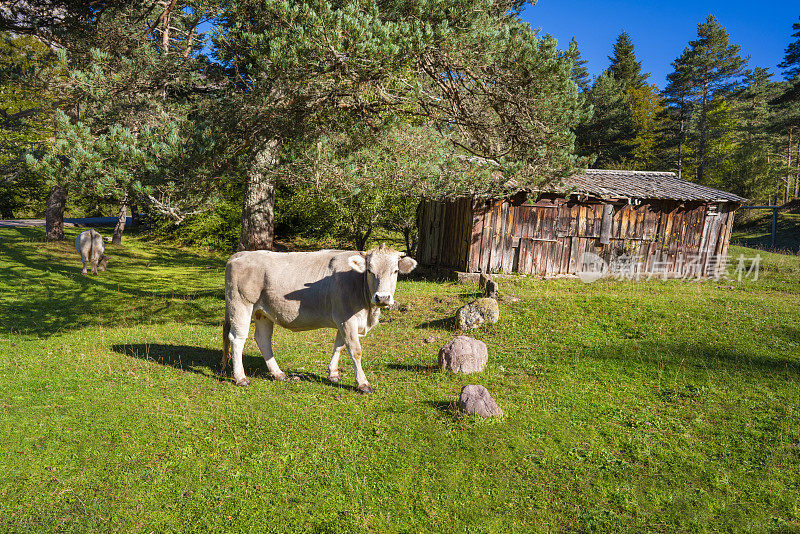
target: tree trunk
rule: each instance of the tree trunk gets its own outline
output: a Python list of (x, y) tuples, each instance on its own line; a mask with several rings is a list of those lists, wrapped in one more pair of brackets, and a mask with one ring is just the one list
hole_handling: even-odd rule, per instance
[(708, 88), (708, 80), (704, 84), (700, 122), (700, 132), (699, 155), (698, 167), (696, 181), (702, 184), (704, 180), (705, 157), (706, 153), (707, 123), (707, 110)]
[(111, 244), (116, 245), (122, 245), (122, 235), (124, 231), (127, 215), (127, 197), (123, 197), (121, 202), (116, 225), (114, 231), (112, 235), (112, 239)]
[(242, 226), (238, 250), (251, 250), (272, 249), (274, 233), (274, 186), (273, 177), (271, 172), (277, 163), (278, 141), (273, 139), (265, 143), (255, 152), (245, 183), (242, 216)]
[(680, 128), (679, 132), (678, 155), (678, 160), (677, 164), (678, 170), (678, 178), (682, 178), (683, 154), (683, 147), (685, 140), (685, 122), (686, 108), (685, 97), (681, 95), (680, 114)]
[(59, 241), (64, 239), (64, 214), (67, 195), (67, 189), (56, 183), (53, 187), (48, 198), (46, 209), (46, 241)]
[(784, 203), (789, 201), (788, 200), (790, 192), (790, 187), (792, 172), (792, 156), (791, 152), (792, 144), (792, 128), (790, 128), (788, 134), (787, 161), (786, 189), (784, 197)]
[(796, 159), (795, 157), (796, 163), (796, 171), (794, 175), (795, 177), (795, 190), (794, 194), (795, 198), (800, 197), (800, 140), (797, 144)]
[(132, 226), (134, 228), (138, 228), (140, 221), (140, 213), (137, 205), (134, 203), (130, 205), (131, 210)]

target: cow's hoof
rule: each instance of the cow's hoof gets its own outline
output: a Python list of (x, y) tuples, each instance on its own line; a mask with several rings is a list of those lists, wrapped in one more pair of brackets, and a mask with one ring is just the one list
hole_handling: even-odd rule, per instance
[(286, 381), (289, 379), (288, 378), (286, 374), (282, 372), (282, 373), (275, 375), (273, 375), (273, 379), (277, 381)]
[(328, 375), (330, 376), (328, 378), (329, 382), (337, 384), (340, 382), (340, 378), (338, 374), (336, 375)]
[(365, 385), (360, 385), (357, 387), (357, 391), (361, 394), (373, 394), (374, 392), (373, 388), (368, 384), (363, 384)]
[(244, 378), (237, 381), (236, 380), (236, 385), (240, 387), (245, 387), (250, 385), (250, 381), (246, 378)]

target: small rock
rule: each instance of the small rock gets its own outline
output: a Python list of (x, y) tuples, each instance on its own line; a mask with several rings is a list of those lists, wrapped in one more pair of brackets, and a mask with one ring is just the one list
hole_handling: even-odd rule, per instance
[(484, 296), (488, 298), (496, 298), (498, 290), (498, 285), (493, 279), (491, 275), (485, 273), (481, 273), (479, 279), (479, 286), (480, 290), (484, 292)]
[(434, 336), (430, 336), (426, 338), (423, 341), (428, 344), (433, 343), (437, 340), (436, 339)]
[(459, 400), (459, 410), (468, 415), (476, 415), (486, 417), (502, 416), (503, 412), (489, 393), (486, 388), (480, 385), (467, 385), (462, 388)]
[(490, 298), (496, 298), (498, 291), (498, 285), (494, 280), (489, 280), (486, 285), (485, 292), (485, 297)]
[(454, 372), (467, 374), (483, 371), (488, 360), (488, 350), (484, 342), (465, 336), (457, 336), (452, 340), (440, 349), (438, 359), (439, 368), (442, 370), (449, 370)]
[(500, 318), (498, 302), (492, 298), (479, 298), (459, 309), (457, 315), (458, 325), (461, 330), (467, 330), (476, 328), (485, 323), (490, 324), (496, 323)]

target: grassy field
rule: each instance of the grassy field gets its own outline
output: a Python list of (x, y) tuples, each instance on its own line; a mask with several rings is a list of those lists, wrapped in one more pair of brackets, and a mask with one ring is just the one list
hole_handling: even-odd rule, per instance
[[(739, 245), (761, 249), (768, 249), (772, 248), (771, 230), (772, 226), (772, 210), (756, 209), (737, 211), (732, 238), (732, 242)], [(776, 226), (775, 249), (785, 253), (800, 254), (800, 213), (792, 213), (784, 211), (777, 214)]]
[[(364, 397), (353, 391), (352, 367), (343, 358), (343, 387), (327, 384), (325, 368), (335, 335), (329, 330), (298, 334), (276, 329), (275, 350), (279, 363), (294, 379), (287, 383), (272, 382), (251, 337), (245, 349), (245, 367), (254, 384), (246, 389), (218, 379), (225, 256), (127, 238), (125, 248), (111, 247), (110, 271), (84, 278), (69, 233), (67, 243), (43, 244), (43, 229), (0, 229), (0, 471), (0, 531), (9, 532), (549, 532), (800, 532), (800, 257), (762, 253), (760, 279), (705, 281), (544, 281), (521, 277), (501, 282), (501, 292), (519, 297), (517, 302), (500, 301), (501, 322), (471, 334), (487, 343), (491, 359), (483, 374), (460, 376), (435, 371), (438, 348), (454, 335), (449, 317), (475, 294), (476, 286), (413, 279), (401, 280), (396, 297), (405, 310), (385, 312), (382, 323), (364, 339), (364, 368), (377, 393)], [(485, 384), (504, 411), (503, 418), (488, 420), (458, 417), (454, 407), (463, 384)], [(733, 248), (732, 256), (755, 254), (751, 249)]]

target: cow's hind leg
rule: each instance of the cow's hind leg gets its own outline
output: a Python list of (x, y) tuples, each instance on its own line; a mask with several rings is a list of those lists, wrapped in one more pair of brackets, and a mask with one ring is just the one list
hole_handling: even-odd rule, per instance
[(332, 357), (328, 369), (328, 380), (337, 384), (340, 380), (338, 365), (341, 352), (345, 344), (341, 331), (337, 331)]
[(279, 367), (272, 351), (272, 336), (274, 327), (274, 323), (270, 320), (261, 311), (256, 311), (255, 316), (255, 339), (263, 356), (270, 373), (275, 380), (283, 381), (287, 380), (287, 376)]
[(248, 305), (243, 303), (239, 303), (235, 306), (230, 306), (228, 312), (230, 323), (230, 330), (228, 336), (230, 342), (231, 358), (233, 366), (233, 377), (237, 386), (247, 386), (251, 384), (245, 375), (243, 366), (242, 355), (244, 346), (249, 333), (252, 309), (252, 305)]
[(345, 344), (351, 356), (354, 365), (356, 386), (359, 393), (370, 394), (374, 392), (366, 377), (361, 365), (361, 359), (362, 353), (358, 333), (358, 326), (357, 322), (345, 323), (341, 329)]

